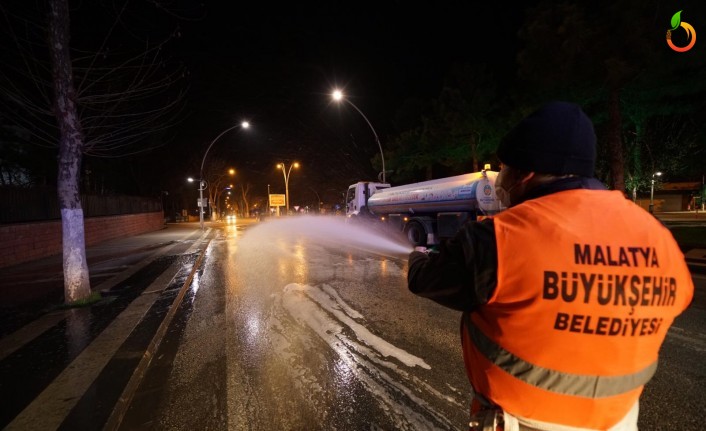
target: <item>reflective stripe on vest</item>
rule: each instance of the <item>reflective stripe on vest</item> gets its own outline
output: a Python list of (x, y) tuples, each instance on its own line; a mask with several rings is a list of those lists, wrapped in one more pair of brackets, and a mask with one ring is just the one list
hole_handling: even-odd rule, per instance
[(566, 373), (541, 367), (523, 360), (504, 349), (495, 343), (479, 330), (471, 321), (470, 314), (466, 313), (464, 319), (472, 341), (479, 351), (492, 363), (520, 380), (539, 388), (565, 395), (596, 398), (613, 396), (634, 390), (647, 383), (656, 372), (657, 362), (654, 362), (642, 370), (632, 374), (617, 376), (591, 376)]
[(497, 286), (487, 303), (464, 318), (462, 335), (465, 366), (475, 391), (513, 415), (527, 419), (588, 429), (607, 429), (621, 420), (638, 400), (645, 383), (654, 375), (660, 347), (674, 318), (688, 305), (693, 295), (693, 283), (682, 253), (670, 232), (648, 213), (615, 191), (569, 190), (527, 201), (494, 216), (494, 226), (498, 257)]

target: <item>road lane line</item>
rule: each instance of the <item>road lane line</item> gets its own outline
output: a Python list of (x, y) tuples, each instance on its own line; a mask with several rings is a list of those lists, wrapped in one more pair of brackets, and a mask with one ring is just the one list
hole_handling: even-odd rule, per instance
[(66, 318), (64, 311), (48, 313), (33, 321), (5, 337), (0, 340), (0, 361), (4, 359), (40, 335)]
[[(0, 360), (2, 360), (66, 318), (64, 310), (43, 315), (14, 332), (0, 339)], [(110, 289), (122, 282), (152, 262), (160, 256), (166, 254), (179, 244), (177, 243), (169, 245), (165, 248), (160, 248), (141, 262), (131, 267), (127, 270), (105, 281), (91, 290), (94, 292), (99, 292)]]
[[(154, 288), (157, 284), (166, 287), (178, 272), (178, 263), (174, 263), (151, 284), (145, 290), (151, 292), (139, 296), (87, 347), (79, 355), (67, 368), (7, 426), (4, 430), (57, 429), (122, 344), (159, 296)], [(201, 241), (199, 239), (187, 252), (198, 247)], [(200, 239), (204, 238), (210, 231), (206, 231)]]

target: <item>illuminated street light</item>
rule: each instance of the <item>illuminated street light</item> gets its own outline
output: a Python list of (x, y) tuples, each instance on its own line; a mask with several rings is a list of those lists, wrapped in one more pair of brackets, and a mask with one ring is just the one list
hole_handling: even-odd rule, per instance
[(662, 175), (662, 172), (656, 172), (652, 174), (651, 185), (650, 199), (649, 208), (649, 212), (652, 213), (654, 212), (654, 200), (653, 198), (654, 192), (655, 176), (659, 176), (658, 177)]
[[(203, 191), (206, 187), (206, 182), (203, 175), (203, 168), (205, 163), (206, 157), (211, 148), (219, 138), (229, 131), (239, 127), (243, 129), (248, 129), (251, 125), (246, 121), (244, 121), (239, 124), (230, 127), (221, 132), (218, 136), (216, 136), (207, 148), (202, 159), (200, 170), (199, 195), (199, 215), (200, 225), (202, 232), (204, 229), (204, 219), (203, 215), (204, 209), (203, 195)], [(231, 170), (233, 174), (235, 170)]]
[(197, 180), (191, 177), (186, 179), (190, 182), (194, 182), (199, 181), (199, 199), (198, 203), (199, 211), (200, 225), (202, 230), (204, 229), (203, 220), (203, 207), (204, 209), (203, 200), (203, 190), (205, 190), (207, 186), (207, 182), (203, 179)]
[(383, 150), (377, 134), (375, 130), (372, 125), (368, 119), (358, 107), (352, 102), (349, 99), (345, 98), (341, 90), (335, 89), (332, 94), (333, 101), (339, 102), (342, 100), (346, 102), (352, 106), (364, 119), (370, 128), (373, 133), (375, 140), (379, 147), (381, 156), (382, 170), (382, 182), (386, 184), (385, 177), (385, 162)]
[(289, 215), (289, 206), (290, 202), (289, 201), (288, 182), (292, 167), (299, 168), (299, 162), (295, 162), (290, 165), (287, 171), (284, 163), (278, 163), (276, 167), (282, 171), (285, 183), (285, 195), (286, 203), (287, 215)]

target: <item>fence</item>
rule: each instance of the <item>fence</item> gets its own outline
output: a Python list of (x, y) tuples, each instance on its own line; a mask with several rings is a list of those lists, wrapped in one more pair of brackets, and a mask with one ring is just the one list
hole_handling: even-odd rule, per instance
[[(0, 224), (35, 221), (57, 220), (61, 218), (56, 188), (49, 187), (37, 188), (20, 188), (0, 187)], [(162, 201), (158, 198), (127, 196), (81, 195), (81, 203), (85, 217), (92, 217), (155, 212), (162, 211)]]

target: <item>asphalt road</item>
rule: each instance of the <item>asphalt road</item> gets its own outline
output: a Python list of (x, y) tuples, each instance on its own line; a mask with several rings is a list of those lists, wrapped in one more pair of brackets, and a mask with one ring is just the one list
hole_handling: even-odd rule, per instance
[[(92, 247), (88, 254), (95, 288), (105, 293), (102, 301), (84, 309), (55, 309), (42, 313), (36, 308), (15, 308), (11, 318), (3, 318), (0, 345), (0, 427), (11, 429), (111, 430), (116, 429), (410, 429), (466, 429), (470, 388), (463, 369), (459, 341), (459, 314), (408, 293), (406, 286), (406, 257), (410, 247), (321, 218), (297, 218), (235, 226), (215, 224), (205, 232), (189, 225), (171, 225), (163, 231)], [(676, 320), (663, 346), (658, 371), (641, 398), (640, 430), (700, 430), (705, 420), (706, 390), (706, 277), (695, 274), (696, 294), (692, 307)], [(56, 285), (61, 289), (61, 260), (50, 259), (2, 271), (6, 298), (19, 291), (51, 303)]]
[(225, 229), (211, 243), (202, 266), (189, 291), (160, 350), (155, 355), (157, 367), (150, 367), (123, 420), (121, 429), (265, 429), (464, 429), (469, 399), (458, 340), (458, 314), (407, 293), (405, 279), (407, 246), (391, 244), (381, 249), (366, 243), (358, 232), (338, 232), (339, 235), (357, 235), (358, 243), (352, 248), (341, 247), (340, 238), (325, 230), (325, 220), (315, 220), (314, 226), (261, 225), (242, 236), (237, 230)]
[[(159, 350), (126, 409), (121, 429), (385, 429), (408, 430), (431, 429), (466, 430), (469, 387), (463, 369), (458, 334), (459, 314), (409, 294), (406, 288), (404, 248), (367, 241), (360, 233), (328, 227), (322, 218), (307, 226), (300, 219), (292, 223), (263, 224), (243, 232), (230, 227), (216, 234)], [(696, 275), (697, 295), (693, 306), (676, 321), (662, 349), (658, 371), (641, 398), (640, 430), (700, 430), (705, 419), (706, 391), (702, 390), (706, 374), (706, 319), (705, 278)]]

